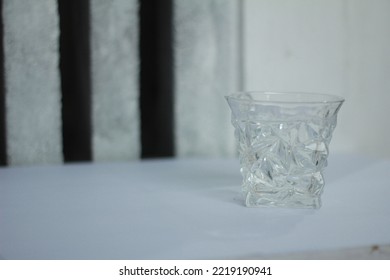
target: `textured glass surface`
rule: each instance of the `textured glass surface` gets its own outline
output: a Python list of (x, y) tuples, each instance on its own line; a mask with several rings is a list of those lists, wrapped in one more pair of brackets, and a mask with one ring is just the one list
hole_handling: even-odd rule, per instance
[(232, 112), (232, 123), (235, 128), (235, 134), (237, 141), (243, 181), (243, 190), (248, 207), (268, 206), (302, 208), (319, 208), (321, 204), (321, 196), (324, 186), (323, 170), (326, 166), (332, 134), (337, 122), (337, 113), (343, 103), (343, 99), (335, 96), (319, 94), (250, 92), (246, 93), (240, 93), (226, 97)]

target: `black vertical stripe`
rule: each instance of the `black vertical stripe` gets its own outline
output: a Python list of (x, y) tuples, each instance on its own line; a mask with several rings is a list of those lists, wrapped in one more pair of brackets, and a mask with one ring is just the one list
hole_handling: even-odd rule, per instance
[(89, 0), (58, 0), (60, 20), (60, 63), (62, 98), (62, 116), (63, 152), (65, 162), (76, 161), (90, 161), (92, 156), (91, 141), (91, 94), (90, 61), (90, 7)]
[(174, 156), (174, 120), (173, 103), (174, 99), (173, 90), (173, 10), (172, 0), (150, 0), (144, 1), (140, 0), (140, 58), (141, 62), (140, 77), (141, 140), (142, 144), (142, 158), (161, 157), (169, 157)]
[(7, 165), (6, 139), (6, 118), (5, 97), (5, 93), (4, 72), (4, 49), (3, 45), (4, 41), (3, 36), (4, 35), (3, 28), (3, 2), (4, 1), (0, 0), (0, 166), (4, 166)]

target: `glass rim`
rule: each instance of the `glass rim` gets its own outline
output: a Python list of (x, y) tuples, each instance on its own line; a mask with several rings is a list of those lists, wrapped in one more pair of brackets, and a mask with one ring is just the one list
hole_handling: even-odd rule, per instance
[(322, 93), (308, 92), (293, 92), (271, 91), (240, 91), (224, 96), (228, 100), (232, 100), (240, 102), (260, 103), (273, 104), (280, 104), (284, 103), (293, 104), (317, 104), (342, 103), (346, 100), (344, 98), (336, 95)]

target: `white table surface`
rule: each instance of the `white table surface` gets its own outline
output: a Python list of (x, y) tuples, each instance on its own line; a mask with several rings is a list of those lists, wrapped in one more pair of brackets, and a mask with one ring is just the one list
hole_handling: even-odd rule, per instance
[(372, 258), (390, 258), (390, 160), (377, 160), (351, 155), (331, 155), (325, 174), (326, 183), (322, 208), (318, 210), (263, 208), (245, 208), (240, 191), (241, 176), (237, 159), (191, 159), (153, 160), (125, 163), (73, 164), (58, 166), (0, 168), (0, 258), (5, 259), (240, 259), (263, 258)]

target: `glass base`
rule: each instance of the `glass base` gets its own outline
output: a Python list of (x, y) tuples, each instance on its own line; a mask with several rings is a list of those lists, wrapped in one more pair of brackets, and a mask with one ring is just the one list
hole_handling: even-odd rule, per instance
[(318, 195), (311, 195), (303, 194), (291, 193), (287, 196), (281, 197), (279, 192), (271, 193), (272, 192), (265, 193), (247, 192), (245, 195), (245, 203), (247, 207), (271, 207), (294, 208), (317, 209), (321, 208), (321, 197)]

